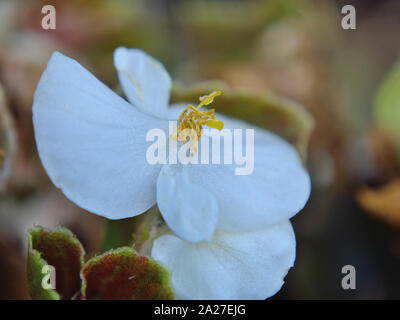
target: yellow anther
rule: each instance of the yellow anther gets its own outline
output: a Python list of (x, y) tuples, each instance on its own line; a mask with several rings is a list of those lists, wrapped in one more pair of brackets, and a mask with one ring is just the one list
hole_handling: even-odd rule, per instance
[(197, 107), (197, 109), (204, 105), (208, 105), (212, 103), (215, 97), (216, 97), (222, 94), (222, 92), (220, 91), (214, 91), (208, 95), (200, 97), (199, 100), (200, 100), (200, 104)]
[(217, 120), (207, 120), (206, 123), (207, 126), (218, 130), (222, 130), (224, 126), (224, 125), (223, 121)]
[[(179, 124), (176, 132), (170, 136), (171, 138), (176, 140), (183, 141), (187, 141), (188, 138), (190, 138), (192, 142), (191, 146), (194, 151), (197, 152), (196, 142), (200, 139), (202, 132), (202, 126), (206, 125), (211, 128), (221, 130), (224, 126), (223, 122), (215, 119), (215, 110), (211, 109), (207, 111), (201, 111), (199, 110), (202, 106), (211, 104), (215, 98), (223, 93), (220, 91), (215, 91), (207, 95), (199, 98), (200, 102), (196, 108), (189, 104), (182, 113), (179, 117)], [(190, 133), (187, 132), (186, 129), (191, 129)]]

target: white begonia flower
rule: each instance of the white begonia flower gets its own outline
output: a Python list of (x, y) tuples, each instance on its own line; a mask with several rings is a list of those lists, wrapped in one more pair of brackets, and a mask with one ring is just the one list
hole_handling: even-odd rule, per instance
[[(145, 157), (149, 142), (145, 140), (147, 132), (155, 127), (168, 132), (168, 119), (178, 119), (182, 107), (168, 107), (171, 79), (163, 66), (141, 50), (120, 47), (114, 51), (114, 61), (121, 85), (130, 103), (117, 95), (75, 61), (56, 52), (52, 56), (35, 92), (33, 106), (33, 120), (38, 151), (43, 164), (51, 180), (67, 197), (86, 210), (111, 219), (132, 217), (142, 213), (157, 203), (164, 220), (175, 234), (163, 235), (155, 240), (151, 255), (171, 272), (171, 282), (178, 298), (199, 299), (265, 299), (278, 291), (288, 270), (293, 264), (295, 256), (295, 238), (289, 219), (304, 207), (310, 192), (310, 180), (294, 148), (278, 136), (259, 128), (255, 128), (254, 147), (255, 158), (253, 174), (247, 175), (235, 175), (235, 166), (223, 164), (178, 164), (150, 165)], [(251, 124), (217, 115), (227, 128), (252, 128)], [(218, 129), (221, 122), (208, 124)]]

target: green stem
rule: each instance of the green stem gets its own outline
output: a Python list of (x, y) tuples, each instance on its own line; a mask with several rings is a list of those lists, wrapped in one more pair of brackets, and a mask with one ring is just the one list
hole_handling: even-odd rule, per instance
[(116, 220), (106, 220), (105, 223), (106, 223), (105, 234), (103, 241), (102, 250), (104, 252), (113, 249), (128, 245), (131, 245), (132, 241), (132, 234), (134, 230), (134, 221), (133, 217), (128, 219)]

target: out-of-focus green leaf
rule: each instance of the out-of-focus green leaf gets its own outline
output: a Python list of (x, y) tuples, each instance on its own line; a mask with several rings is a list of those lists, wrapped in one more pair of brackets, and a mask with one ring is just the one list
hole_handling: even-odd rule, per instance
[(197, 102), (199, 97), (209, 93), (215, 90), (222, 90), (223, 94), (213, 101), (213, 107), (217, 112), (247, 121), (256, 125), (267, 129), (279, 135), (294, 145), (297, 149), (305, 161), (307, 147), (310, 135), (314, 125), (314, 121), (312, 117), (301, 105), (290, 99), (279, 97), (269, 92), (256, 92), (246, 89), (231, 90), (225, 83), (217, 81), (210, 81), (201, 83), (185, 88), (178, 84), (174, 84), (171, 94), (171, 102)]
[[(180, 1), (177, 10), (177, 17), (181, 26), (184, 28), (185, 32), (190, 34), (194, 46), (201, 48), (219, 48), (214, 52), (229, 54), (235, 54), (239, 47), (247, 50), (250, 48), (249, 43), (249, 39), (254, 39), (258, 32), (264, 29), (268, 23), (285, 16), (292, 14), (298, 14), (298, 10), (308, 1), (303, 1), (299, 6), (299, 1), (284, 0), (256, 1), (247, 1), (239, 3), (235, 1), (206, 1), (202, 0), (198, 1)], [(233, 46), (235, 50), (231, 50)]]
[(90, 259), (81, 271), (82, 284), (81, 299), (120, 299), (124, 300), (129, 299), (136, 300), (169, 299), (173, 299), (173, 294), (169, 284), (169, 274), (165, 269), (148, 257), (140, 256), (132, 249), (128, 247), (124, 247), (107, 252), (102, 255)]
[(378, 127), (382, 128), (392, 135), (396, 142), (396, 146), (398, 155), (398, 159), (400, 159), (400, 63), (397, 63), (382, 82), (376, 94), (374, 102), (374, 117)]
[[(29, 291), (33, 299), (48, 299), (52, 300), (65, 299), (69, 299), (81, 288), (80, 281), (79, 272), (83, 265), (84, 249), (79, 241), (68, 229), (62, 228), (58, 228), (53, 231), (40, 227), (36, 227), (28, 231), (28, 246), (27, 275)], [(56, 276), (55, 289), (44, 289), (42, 285), (42, 281), (46, 274), (42, 272), (45, 265), (49, 265), (54, 267)]]

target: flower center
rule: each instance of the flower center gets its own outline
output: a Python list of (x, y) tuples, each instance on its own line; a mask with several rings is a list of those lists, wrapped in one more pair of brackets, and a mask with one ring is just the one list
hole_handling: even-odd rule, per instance
[(201, 107), (212, 103), (215, 98), (223, 93), (220, 91), (215, 91), (207, 95), (199, 98), (200, 102), (196, 108), (189, 104), (178, 118), (179, 124), (176, 132), (170, 136), (172, 139), (186, 142), (191, 137), (191, 146), (196, 153), (197, 149), (196, 142), (200, 139), (202, 132), (202, 126), (206, 125), (211, 128), (219, 130), (223, 129), (224, 125), (223, 121), (217, 120), (215, 118), (215, 109), (211, 109), (208, 111), (200, 111)]

